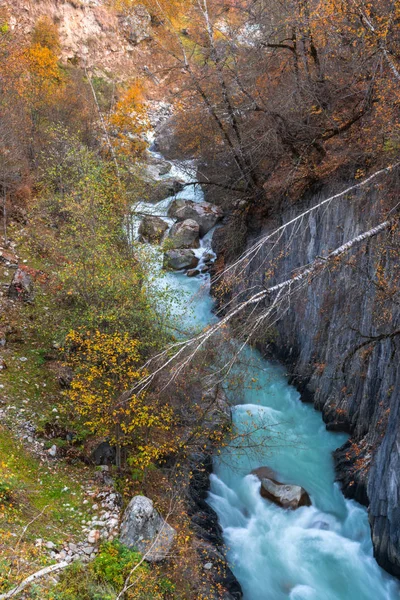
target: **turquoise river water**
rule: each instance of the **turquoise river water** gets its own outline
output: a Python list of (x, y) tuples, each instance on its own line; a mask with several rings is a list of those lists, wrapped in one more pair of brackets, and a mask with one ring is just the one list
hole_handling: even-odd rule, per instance
[[(353, 501), (346, 500), (334, 480), (332, 451), (345, 441), (345, 435), (327, 432), (320, 414), (309, 405), (303, 404), (296, 389), (289, 385), (283, 368), (266, 361), (255, 351), (248, 348), (245, 352), (246, 364), (245, 379), (239, 402), (232, 408), (234, 425), (239, 432), (248, 433), (254, 426), (253, 442), (261, 444), (255, 452), (247, 452), (227, 448), (215, 459), (208, 501), (218, 515), (227, 547), (230, 566), (242, 586), (245, 600), (398, 600), (400, 596), (399, 582), (385, 573), (374, 560), (367, 513), (366, 509)], [(159, 284), (179, 293), (173, 309), (177, 326), (202, 328), (216, 318), (212, 312), (213, 302), (209, 292), (208, 275), (190, 278), (183, 273), (170, 273), (161, 279)], [(276, 471), (284, 482), (302, 485), (311, 495), (312, 505), (293, 511), (285, 510), (263, 499), (259, 494), (260, 482), (249, 472), (259, 466), (268, 466)], [(157, 205), (141, 203), (140, 210), (152, 214), (165, 214), (172, 199), (168, 198)], [(188, 188), (180, 196), (199, 201), (203, 199), (202, 191)], [(199, 256), (210, 246), (211, 234), (202, 241)], [(188, 177), (173, 165), (173, 176)]]

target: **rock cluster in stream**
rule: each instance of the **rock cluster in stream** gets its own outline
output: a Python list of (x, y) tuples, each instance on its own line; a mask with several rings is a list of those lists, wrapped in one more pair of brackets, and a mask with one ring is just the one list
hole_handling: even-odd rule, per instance
[[(396, 252), (387, 251), (399, 244), (399, 231), (374, 237), (364, 246), (356, 246), (340, 263), (317, 277), (282, 307), (282, 317), (274, 323), (273, 343), (260, 342), (259, 349), (282, 359), (294, 375), (292, 380), (301, 392), (303, 400), (310, 401), (321, 411), (328, 430), (349, 432), (352, 438), (335, 453), (337, 476), (346, 495), (368, 505), (375, 557), (380, 565), (393, 574), (400, 576), (400, 383), (399, 354), (400, 335), (389, 335), (399, 329), (400, 307), (396, 285), (398, 258)], [(366, 191), (358, 190), (352, 197), (333, 201), (326, 210), (311, 212), (292, 228), (282, 231), (276, 245), (267, 244), (260, 249), (234, 284), (231, 297), (244, 297), (248, 288), (253, 293), (290, 278), (303, 265), (350, 240), (383, 220), (382, 203), (387, 202), (386, 210), (398, 202), (395, 194), (386, 196), (377, 188)], [(350, 181), (344, 180), (333, 186), (325, 186), (318, 193), (310, 194), (299, 203), (282, 207), (260, 225), (260, 217), (249, 223), (248, 246), (311, 207), (348, 186)], [(380, 265), (382, 276), (394, 284), (394, 301), (387, 300), (382, 306), (379, 287), (373, 284), (377, 266)], [(223, 230), (218, 230), (216, 252), (223, 252), (225, 243)], [(364, 352), (356, 351), (370, 336), (371, 344), (361, 347)], [(391, 318), (380, 318), (385, 310)], [(272, 277), (268, 265), (275, 266)], [(259, 310), (266, 308), (263, 301)]]
[(193, 220), (198, 223), (200, 237), (202, 237), (208, 233), (223, 217), (224, 213), (220, 207), (205, 201), (201, 202), (195, 202), (191, 200), (181, 199), (176, 199), (171, 204), (168, 210), (168, 216), (176, 219), (181, 222), (188, 220)]

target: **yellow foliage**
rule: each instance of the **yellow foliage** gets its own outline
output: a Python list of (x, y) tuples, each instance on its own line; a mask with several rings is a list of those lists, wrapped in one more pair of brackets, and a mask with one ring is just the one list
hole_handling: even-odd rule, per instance
[(66, 340), (69, 351), (69, 363), (76, 374), (67, 394), (79, 414), (86, 418), (85, 423), (93, 433), (109, 436), (112, 442), (118, 446), (125, 445), (133, 446), (135, 451), (129, 462), (137, 468), (144, 469), (173, 449), (162, 434), (169, 431), (173, 418), (173, 411), (168, 405), (160, 406), (149, 404), (146, 393), (130, 394), (126, 399), (121, 395), (128, 390), (146, 374), (140, 367), (141, 360), (138, 341), (132, 338), (126, 333), (117, 333), (109, 334), (98, 331), (93, 332), (81, 330), (69, 332)]

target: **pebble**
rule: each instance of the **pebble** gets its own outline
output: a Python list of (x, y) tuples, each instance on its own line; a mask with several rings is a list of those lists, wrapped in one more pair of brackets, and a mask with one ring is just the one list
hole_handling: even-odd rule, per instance
[(57, 453), (57, 447), (58, 446), (54, 445), (48, 450), (48, 454), (53, 457), (55, 457)]
[(94, 544), (99, 540), (100, 536), (100, 532), (97, 530), (92, 530), (89, 534), (87, 540), (90, 544)]

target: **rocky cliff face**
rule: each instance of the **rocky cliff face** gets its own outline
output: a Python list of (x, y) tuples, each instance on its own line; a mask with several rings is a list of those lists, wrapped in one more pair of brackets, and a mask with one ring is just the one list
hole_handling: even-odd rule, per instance
[[(303, 401), (312, 401), (321, 412), (328, 429), (350, 432), (350, 440), (335, 453), (337, 475), (346, 494), (369, 506), (369, 514), (376, 559), (389, 572), (400, 576), (400, 369), (399, 365), (400, 333), (399, 252), (399, 233), (393, 232), (376, 237), (358, 247), (310, 283), (285, 306), (285, 311), (273, 328), (274, 342), (259, 342), (263, 352), (272, 352), (288, 365), (293, 381), (303, 394)], [(247, 288), (268, 285), (290, 278), (297, 269), (382, 221), (386, 209), (397, 203), (385, 186), (336, 200), (318, 212), (311, 213), (293, 228), (287, 229), (275, 246), (268, 243), (246, 269), (246, 276), (241, 278)], [(293, 206), (280, 207), (278, 218), (272, 218), (258, 227), (255, 218), (252, 223), (253, 233), (249, 235), (249, 246), (261, 234), (267, 233), (333, 193), (346, 187), (344, 180), (334, 188), (326, 187)], [(241, 282), (234, 291), (244, 290)]]
[(110, 74), (114, 79), (130, 77), (139, 74), (147, 74), (146, 65), (151, 59), (151, 51), (146, 44), (152, 37), (151, 16), (143, 6), (138, 5), (128, 17), (111, 9), (108, 2), (101, 0), (3, 0), (0, 5), (8, 10), (8, 23), (12, 32), (25, 37), (30, 36), (38, 19), (45, 16), (57, 23), (61, 45), (61, 57), (63, 61), (85, 66), (92, 69), (96, 69), (103, 74)]

